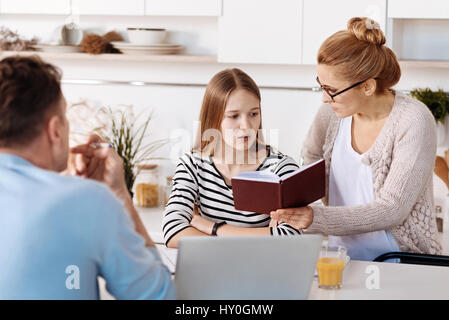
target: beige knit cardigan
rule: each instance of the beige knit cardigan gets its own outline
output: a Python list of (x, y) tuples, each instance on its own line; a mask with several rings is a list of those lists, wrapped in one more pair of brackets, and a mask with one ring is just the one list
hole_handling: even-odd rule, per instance
[(324, 158), (326, 165), (326, 195), (322, 200), (325, 205), (313, 204), (314, 220), (306, 232), (315, 232), (327, 235), (349, 235), (387, 229), (395, 239), (401, 251), (436, 254), (441, 254), (441, 244), (439, 243), (433, 206), (433, 174), (436, 152), (436, 125), (432, 114), (424, 104), (401, 93), (396, 92), (394, 105), (383, 127), (374, 143), (364, 155), (362, 162), (370, 166), (372, 170), (374, 191), (374, 201), (368, 204), (353, 206), (328, 206), (329, 174), (333, 145), (339, 128), (340, 120), (327, 103), (321, 106), (307, 135), (302, 151), (305, 164)]

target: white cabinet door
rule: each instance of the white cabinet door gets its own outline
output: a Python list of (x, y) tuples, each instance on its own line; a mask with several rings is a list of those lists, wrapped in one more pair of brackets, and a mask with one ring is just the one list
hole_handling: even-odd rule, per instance
[(121, 0), (72, 0), (72, 11), (74, 14), (97, 15), (124, 15), (128, 16), (131, 15), (140, 16), (144, 15), (144, 0), (129, 0), (125, 1)]
[(177, 16), (220, 16), (221, 12), (222, 0), (145, 0), (145, 15)]
[(219, 20), (219, 38), (218, 62), (241, 63), (286, 64), (301, 64), (301, 56), (302, 0), (223, 0), (223, 13)]
[(70, 0), (9, 0), (0, 0), (0, 13), (7, 14), (70, 14)]
[(317, 55), (319, 48), (324, 40), (335, 32), (346, 29), (348, 20), (353, 17), (369, 17), (377, 21), (380, 25), (381, 29), (385, 32), (386, 18), (386, 0), (346, 0), (342, 1), (326, 0), (304, 0), (304, 7), (303, 60), (303, 64), (316, 64)]
[(428, 0), (424, 1), (410, 0), (388, 0), (388, 18), (411, 18), (420, 19), (418, 18), (427, 19), (449, 19), (449, 1), (445, 0)]

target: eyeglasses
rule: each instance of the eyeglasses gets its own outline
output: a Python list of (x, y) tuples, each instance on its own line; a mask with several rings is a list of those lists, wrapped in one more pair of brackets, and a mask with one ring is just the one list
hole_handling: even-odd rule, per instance
[[(334, 97), (339, 95), (359, 85), (368, 80), (360, 81), (344, 89), (333, 94), (331, 94), (326, 88), (322, 87), (324, 86), (320, 83), (319, 78), (317, 75), (316, 80), (317, 82), (323, 91), (325, 91), (332, 101), (333, 103), (334, 101)], [(373, 78), (376, 79), (378, 78)]]

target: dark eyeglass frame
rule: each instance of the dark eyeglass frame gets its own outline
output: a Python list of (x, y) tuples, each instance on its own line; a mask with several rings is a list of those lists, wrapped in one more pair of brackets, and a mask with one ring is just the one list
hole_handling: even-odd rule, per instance
[[(358, 82), (344, 89), (333, 94), (331, 94), (326, 88), (322, 87), (324, 86), (320, 83), (319, 78), (317, 75), (316, 80), (322, 90), (324, 90), (331, 99), (333, 103), (334, 101), (334, 97), (335, 97), (357, 86), (367, 81), (368, 79), (361, 81)], [(376, 78), (375, 78), (373, 79), (378, 79)]]

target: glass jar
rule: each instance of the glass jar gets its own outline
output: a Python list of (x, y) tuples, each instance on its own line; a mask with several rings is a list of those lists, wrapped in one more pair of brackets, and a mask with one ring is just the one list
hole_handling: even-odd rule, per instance
[(137, 205), (141, 207), (155, 207), (159, 206), (159, 195), (160, 191), (159, 182), (158, 166), (155, 164), (148, 164), (144, 165), (137, 166), (138, 172), (135, 183), (135, 197), (137, 201)]
[(173, 185), (173, 177), (171, 176), (167, 176), (166, 179), (166, 184), (164, 192), (164, 205), (167, 205), (168, 202), (170, 197)]

